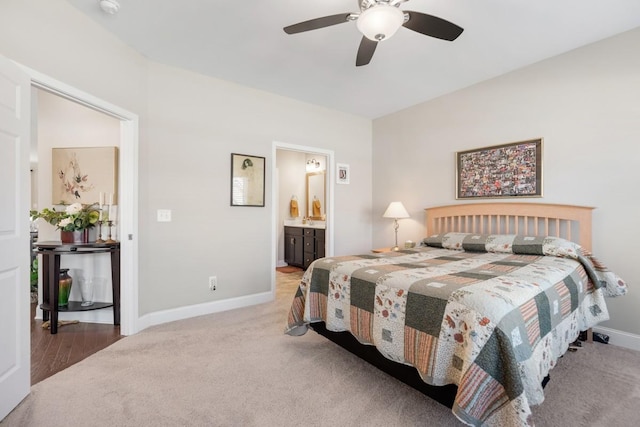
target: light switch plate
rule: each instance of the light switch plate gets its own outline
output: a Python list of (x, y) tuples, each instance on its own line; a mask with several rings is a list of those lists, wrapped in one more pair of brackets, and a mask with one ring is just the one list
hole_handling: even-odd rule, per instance
[(171, 222), (171, 210), (165, 209), (158, 209), (157, 212), (157, 221), (160, 222)]

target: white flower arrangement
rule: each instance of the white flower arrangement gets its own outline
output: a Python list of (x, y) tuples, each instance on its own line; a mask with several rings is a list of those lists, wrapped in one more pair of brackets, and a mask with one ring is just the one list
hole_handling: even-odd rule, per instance
[(55, 208), (51, 209), (44, 208), (41, 212), (31, 211), (31, 216), (32, 220), (42, 218), (62, 231), (80, 231), (94, 227), (100, 218), (100, 213), (99, 208), (96, 204), (86, 205), (79, 203), (74, 203), (65, 207), (64, 211), (57, 211)]

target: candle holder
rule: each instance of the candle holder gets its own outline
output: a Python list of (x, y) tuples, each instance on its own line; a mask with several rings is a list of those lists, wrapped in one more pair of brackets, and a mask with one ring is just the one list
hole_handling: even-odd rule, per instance
[(96, 243), (105, 243), (105, 240), (102, 239), (102, 224), (106, 221), (100, 220), (98, 221), (97, 222), (97, 236)]
[(116, 243), (116, 240), (112, 239), (112, 226), (114, 225), (114, 221), (110, 220), (107, 221), (108, 225), (108, 232), (107, 241), (106, 239), (105, 243)]

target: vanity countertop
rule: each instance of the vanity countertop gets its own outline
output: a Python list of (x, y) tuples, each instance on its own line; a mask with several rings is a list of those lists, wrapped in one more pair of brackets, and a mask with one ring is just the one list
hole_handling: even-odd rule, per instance
[(326, 227), (326, 221), (315, 221), (315, 220), (311, 223), (302, 223), (302, 220), (298, 219), (296, 220), (284, 220), (284, 226), (299, 227), (306, 228), (325, 229)]

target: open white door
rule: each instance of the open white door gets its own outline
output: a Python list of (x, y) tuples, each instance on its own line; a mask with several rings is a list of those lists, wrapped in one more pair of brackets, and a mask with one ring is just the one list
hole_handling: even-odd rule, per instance
[(30, 291), (29, 282), (30, 244), (28, 219), (30, 191), (29, 175), (30, 79), (28, 75), (4, 57), (0, 56), (0, 421), (30, 392)]

